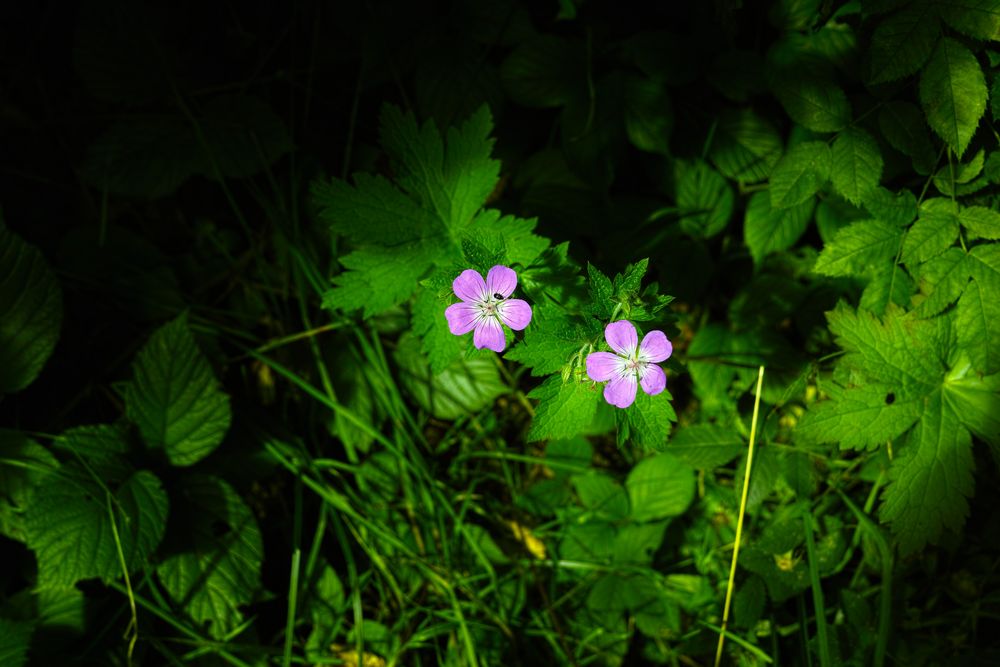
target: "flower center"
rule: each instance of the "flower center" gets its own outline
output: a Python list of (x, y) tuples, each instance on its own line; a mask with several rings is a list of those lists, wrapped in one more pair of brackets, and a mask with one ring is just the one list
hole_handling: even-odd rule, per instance
[(640, 361), (636, 358), (629, 357), (626, 360), (625, 368), (630, 372), (634, 373), (639, 374), (645, 366), (645, 362)]

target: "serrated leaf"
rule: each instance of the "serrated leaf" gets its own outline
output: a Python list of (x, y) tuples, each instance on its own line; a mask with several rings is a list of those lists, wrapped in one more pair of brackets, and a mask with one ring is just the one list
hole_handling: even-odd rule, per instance
[(414, 302), (412, 311), (413, 331), (422, 338), (421, 351), (426, 355), (432, 373), (436, 375), (441, 373), (459, 358), (465, 346), (462, 337), (451, 334), (444, 313), (446, 308), (454, 299), (442, 300), (438, 292), (429, 288), (421, 290)]
[(684, 231), (696, 237), (709, 238), (721, 232), (726, 226), (732, 214), (734, 203), (733, 191), (723, 177), (706, 163), (700, 160), (690, 163), (677, 160), (675, 169), (677, 206), (680, 210), (680, 225)]
[(910, 190), (901, 190), (894, 194), (885, 188), (878, 187), (865, 198), (864, 206), (874, 218), (900, 226), (904, 226), (913, 221), (917, 215), (917, 203), (916, 198)]
[(835, 132), (844, 129), (851, 120), (851, 107), (846, 95), (841, 87), (818, 72), (806, 70), (798, 71), (779, 69), (771, 75), (772, 82), (771, 87), (774, 93), (792, 119), (804, 127), (815, 132)]
[(334, 278), (334, 288), (323, 294), (323, 307), (349, 311), (363, 308), (366, 317), (381, 313), (410, 299), (419, 282), (442, 254), (442, 247), (436, 239), (427, 239), (399, 245), (394, 247), (370, 246), (353, 252), (339, 259), (346, 270)]
[(21, 433), (16, 431), (0, 429), (0, 533), (14, 540), (24, 542), (26, 538), (24, 530), (24, 512), (29, 506), (34, 489), (46, 480), (59, 466), (57, 459), (45, 448)]
[(934, 168), (935, 154), (927, 128), (925, 116), (917, 106), (908, 102), (890, 101), (883, 104), (879, 112), (879, 126), (887, 142), (894, 148), (912, 159), (914, 168), (918, 173), (927, 174)]
[(901, 265), (889, 263), (874, 267), (869, 273), (871, 278), (862, 293), (859, 306), (870, 311), (874, 314), (880, 316), (886, 312), (890, 304), (906, 307), (916, 290), (913, 281)]
[(892, 259), (898, 251), (903, 232), (898, 226), (878, 220), (865, 220), (852, 223), (841, 229), (830, 243), (826, 243), (819, 256), (813, 270), (821, 275), (834, 276), (862, 275), (873, 265)]
[(958, 248), (952, 247), (920, 266), (919, 282), (921, 290), (926, 296), (915, 311), (922, 317), (929, 317), (939, 314), (959, 297), (969, 280), (969, 272), (966, 263), (966, 253)]
[(983, 244), (973, 247), (969, 252), (967, 266), (972, 277), (993, 293), (1000, 293), (1000, 244)]
[(771, 123), (749, 110), (740, 111), (727, 111), (720, 115), (713, 140), (709, 157), (716, 167), (724, 176), (742, 183), (754, 183), (767, 179), (772, 169), (782, 155), (782, 141), (777, 131)]
[(871, 60), (869, 77), (872, 83), (881, 83), (901, 79), (918, 71), (930, 56), (940, 35), (940, 27), (936, 10), (932, 3), (914, 2), (907, 7), (883, 19), (872, 34), (870, 52)]
[(857, 387), (849, 387), (833, 400), (821, 402), (811, 407), (795, 429), (796, 434), (810, 441), (820, 443), (838, 443), (844, 449), (873, 449), (904, 434), (920, 417), (923, 411), (923, 396), (919, 394), (907, 396), (891, 385), (868, 384)]
[(582, 474), (574, 475), (569, 479), (582, 505), (587, 509), (594, 513), (596, 517), (602, 520), (616, 521), (624, 519), (629, 515), (629, 506), (628, 499), (622, 486), (606, 474), (594, 471)]
[(466, 237), (483, 239), (492, 236), (497, 238), (495, 245), (504, 247), (504, 261), (483, 266), (484, 273), (496, 263), (500, 263), (507, 266), (521, 266), (526, 267), (534, 262), (550, 245), (550, 240), (533, 233), (537, 224), (537, 218), (521, 218), (510, 215), (501, 216), (499, 211), (492, 209), (484, 209), (475, 218), (466, 233)]
[(260, 568), (263, 558), (261, 534), (253, 514), (233, 489), (221, 479), (203, 475), (192, 475), (185, 478), (179, 494), (184, 500), (175, 510), (168, 541), (170, 555), (157, 568), (157, 575), (167, 593), (198, 626), (208, 623), (207, 633), (213, 638), (222, 639), (242, 622), (244, 616), (239, 607), (252, 602), (260, 587)]
[(995, 210), (980, 206), (972, 206), (959, 210), (958, 220), (968, 231), (973, 237), (978, 238), (994, 240), (1000, 239), (1000, 213)]
[(921, 217), (911, 226), (907, 233), (903, 243), (902, 260), (908, 265), (924, 262), (943, 253), (955, 242), (959, 234), (959, 227), (954, 215), (948, 214), (938, 214), (926, 211), (921, 213)]
[(380, 175), (356, 174), (352, 185), (337, 179), (328, 182), (318, 181), (313, 184), (311, 192), (322, 219), (330, 224), (332, 231), (346, 237), (359, 244), (381, 243), (391, 245), (417, 240), (422, 236), (443, 230), (431, 211), (423, 208)]
[(977, 39), (995, 41), (1000, 40), (1000, 3), (996, 0), (945, 0), (935, 4), (941, 17), (950, 27), (959, 32)]
[(959, 345), (967, 351), (974, 367), (981, 373), (992, 374), (1000, 371), (1000, 292), (983, 285), (975, 279), (966, 286), (959, 299), (957, 307), (956, 327)]
[(968, 499), (973, 490), (971, 438), (954, 413), (943, 403), (940, 390), (929, 396), (920, 420), (894, 460), (889, 472), (890, 482), (883, 493), (879, 516), (883, 522), (889, 523), (904, 555), (912, 554), (929, 542), (936, 542), (945, 528), (958, 532), (968, 514)]
[(986, 109), (987, 91), (984, 77), (977, 59), (963, 44), (953, 39), (945, 37), (941, 39), (921, 76), (919, 91), (921, 102), (930, 126), (951, 148), (960, 159), (971, 140)]
[(626, 487), (631, 505), (632, 519), (636, 521), (647, 521), (665, 518), (682, 514), (694, 499), (695, 481), (693, 470), (685, 463), (668, 453), (659, 453), (641, 460), (631, 471), (626, 480)]
[(745, 446), (743, 439), (734, 430), (708, 423), (689, 426), (678, 430), (671, 439), (667, 447), (667, 452), (697, 469), (710, 470), (728, 463), (743, 453)]
[(655, 396), (651, 396), (640, 390), (637, 394), (635, 401), (626, 410), (616, 410), (615, 415), (618, 426), (618, 441), (619, 445), (629, 442), (638, 447), (645, 448), (662, 449), (677, 418), (672, 406), (672, 397), (667, 390)]
[(755, 262), (758, 263), (770, 253), (783, 251), (793, 246), (807, 229), (812, 217), (814, 202), (810, 199), (789, 208), (779, 209), (771, 209), (771, 199), (766, 192), (758, 192), (752, 196), (747, 206), (744, 228), (745, 241)]
[(832, 154), (826, 142), (810, 141), (796, 145), (777, 163), (771, 173), (769, 185), (770, 203), (773, 208), (788, 208), (807, 201), (823, 187), (829, 179), (832, 166)]
[(858, 205), (876, 189), (882, 174), (883, 160), (876, 141), (865, 131), (856, 127), (851, 127), (840, 133), (835, 140), (832, 147), (832, 158), (831, 179), (834, 187), (849, 201)]
[(108, 487), (94, 479), (88, 470), (77, 464), (69, 464), (60, 469), (60, 484), (48, 484), (38, 488), (25, 514), (25, 525), (28, 546), (35, 551), (39, 566), (39, 586), (43, 588), (62, 588), (72, 586), (80, 580), (94, 578), (111, 581), (123, 574), (111, 521), (115, 522), (125, 563), (130, 572), (142, 568), (160, 543), (166, 526), (168, 510), (168, 498), (156, 476), (147, 471), (136, 472), (115, 487)]
[(529, 367), (533, 376), (541, 376), (559, 372), (600, 330), (592, 319), (570, 319), (563, 308), (552, 304), (543, 304), (533, 308), (532, 325), (526, 329), (523, 340), (505, 354), (505, 359), (516, 361)]
[(946, 406), (956, 415), (963, 425), (977, 436), (995, 447), (1000, 444), (1000, 373), (983, 377), (976, 373), (964, 358), (960, 357), (958, 361), (945, 379), (943, 387), (943, 396)]
[(29, 645), (35, 629), (35, 621), (14, 620), (0, 617), (0, 663), (7, 667), (22, 667), (27, 663)]
[(62, 318), (62, 295), (59, 284), (39, 250), (6, 228), (0, 219), (0, 394), (19, 391), (33, 382), (52, 353), (59, 337)]
[(530, 392), (527, 396), (540, 400), (526, 438), (530, 441), (570, 438), (586, 430), (596, 415), (599, 402), (603, 400), (600, 390), (589, 382), (582, 382), (572, 379), (564, 383), (559, 376), (552, 376), (541, 385)]
[(593, 315), (601, 319), (608, 319), (615, 308), (612, 299), (614, 292), (614, 287), (610, 279), (598, 269), (588, 262), (587, 267), (588, 274), (589, 290), (592, 304), (591, 306)]
[(170, 463), (179, 466), (192, 465), (212, 452), (221, 442), (229, 427), (231, 416), (229, 398), (220, 388), (211, 368), (198, 348), (188, 328), (186, 316), (182, 315), (154, 332), (149, 341), (141, 348), (132, 364), (133, 379), (127, 386), (125, 399), (127, 415), (136, 424), (147, 446), (152, 449), (162, 450)]

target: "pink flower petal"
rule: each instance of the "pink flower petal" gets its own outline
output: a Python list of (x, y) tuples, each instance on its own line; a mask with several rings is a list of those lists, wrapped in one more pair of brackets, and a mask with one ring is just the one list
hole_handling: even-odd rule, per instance
[(499, 294), (501, 298), (507, 298), (512, 294), (517, 285), (517, 276), (516, 272), (509, 268), (501, 265), (495, 265), (489, 271), (486, 280), (486, 290), (488, 295), (493, 296)]
[(611, 381), (605, 386), (604, 393), (605, 400), (610, 404), (620, 408), (626, 408), (633, 403), (636, 395), (637, 383), (635, 375), (631, 373), (627, 374), (619, 375), (611, 379)]
[(453, 282), (453, 290), (456, 295), (464, 301), (471, 302), (484, 301), (486, 294), (486, 284), (480, 274), (476, 270), (468, 269), (462, 272)]
[(472, 330), (475, 326), (480, 313), (479, 308), (469, 303), (463, 302), (450, 305), (446, 308), (445, 313), (449, 328), (452, 334), (459, 335), (465, 334)]
[(530, 306), (526, 301), (519, 299), (509, 299), (499, 303), (497, 306), (498, 315), (501, 321), (512, 329), (519, 331), (525, 329), (531, 321), (532, 315), (532, 311)]
[(626, 320), (615, 321), (606, 325), (605, 334), (606, 341), (613, 350), (623, 356), (628, 357), (634, 355), (638, 342), (636, 330), (632, 323)]
[(653, 364), (648, 364), (642, 372), (640, 381), (643, 391), (649, 395), (656, 395), (660, 393), (665, 389), (666, 383), (666, 377), (664, 371), (660, 366)]
[(477, 349), (481, 349), (485, 348), (497, 352), (502, 352), (506, 346), (505, 334), (498, 320), (494, 317), (485, 317), (476, 326), (474, 334), (474, 344)]
[(607, 352), (595, 352), (588, 355), (586, 359), (586, 368), (588, 377), (595, 382), (604, 382), (622, 374), (625, 366), (626, 360), (614, 354)]
[(654, 330), (649, 332), (645, 335), (639, 348), (639, 359), (643, 361), (658, 363), (663, 361), (670, 357), (672, 353), (672, 345), (663, 332), (658, 330)]

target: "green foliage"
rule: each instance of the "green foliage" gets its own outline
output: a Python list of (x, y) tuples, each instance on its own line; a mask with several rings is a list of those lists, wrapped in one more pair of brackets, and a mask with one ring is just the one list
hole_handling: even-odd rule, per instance
[(942, 37), (922, 74), (920, 82), (920, 98), (930, 126), (948, 145), (959, 158), (963, 155), (971, 140), (985, 111), (988, 94), (982, 70), (975, 56), (959, 41)]

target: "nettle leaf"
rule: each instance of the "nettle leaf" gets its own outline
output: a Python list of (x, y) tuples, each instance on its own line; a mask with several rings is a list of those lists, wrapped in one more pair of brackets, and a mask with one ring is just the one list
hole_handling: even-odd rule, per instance
[(0, 219), (0, 394), (16, 392), (26, 387), (35, 380), (53, 351), (59, 337), (62, 319), (62, 294), (59, 284), (39, 250), (8, 230)]
[(950, 27), (959, 32), (977, 39), (996, 41), (1000, 40), (1000, 3), (996, 0), (947, 0), (935, 4), (940, 16)]
[(631, 506), (632, 519), (636, 521), (649, 521), (681, 515), (694, 499), (695, 481), (693, 470), (685, 463), (671, 454), (664, 452), (653, 455), (642, 460), (629, 473), (625, 483)]
[(104, 482), (96, 479), (81, 464), (71, 463), (58, 469), (59, 482), (39, 486), (25, 512), (25, 527), (28, 546), (35, 551), (39, 566), (38, 586), (45, 589), (70, 587), (82, 579), (97, 578), (110, 582), (123, 574), (111, 521), (115, 522), (126, 567), (132, 572), (144, 566), (163, 538), (168, 512), (168, 498), (156, 476), (147, 471), (136, 472), (121, 480)]
[(832, 153), (826, 142), (810, 141), (795, 145), (774, 167), (770, 175), (769, 190), (771, 207), (778, 209), (789, 208), (810, 200), (829, 180), (832, 167)]
[(125, 398), (127, 415), (137, 426), (147, 446), (153, 449), (162, 450), (171, 464), (179, 466), (192, 465), (211, 453), (222, 441), (230, 425), (231, 415), (228, 395), (221, 390), (210, 366), (198, 348), (188, 328), (186, 316), (182, 315), (171, 322), (159, 328), (138, 353), (132, 365), (133, 379), (127, 386)]
[(978, 238), (994, 240), (1000, 239), (1000, 212), (981, 206), (972, 206), (961, 209), (958, 214), (958, 220), (973, 238)]
[(532, 376), (541, 376), (559, 372), (572, 358), (599, 335), (601, 330), (598, 324), (591, 318), (578, 318), (568, 315), (563, 308), (556, 305), (544, 303), (533, 308), (532, 324), (526, 330), (522, 341), (504, 355), (506, 359), (519, 362), (530, 368)]
[(957, 416), (942, 400), (942, 391), (936, 390), (928, 397), (920, 420), (894, 461), (889, 471), (890, 483), (883, 493), (879, 516), (882, 521), (889, 523), (904, 555), (916, 552), (928, 542), (936, 542), (945, 528), (958, 531), (969, 512), (967, 499), (973, 492), (971, 437)]
[(199, 625), (208, 623), (207, 634), (216, 639), (223, 639), (244, 620), (239, 608), (251, 602), (261, 587), (260, 568), (263, 557), (261, 534), (253, 514), (230, 485), (218, 478), (201, 475), (192, 475), (185, 478), (178, 490), (177, 502), (167, 540), (169, 556), (157, 568), (157, 576), (171, 598)]
[(1000, 372), (1000, 289), (1000, 285), (983, 284), (977, 279), (967, 285), (958, 300), (956, 324), (959, 345), (967, 351), (974, 367), (982, 373), (989, 374)]
[(700, 160), (690, 163), (678, 160), (675, 167), (677, 205), (681, 212), (680, 225), (684, 231), (696, 237), (709, 238), (721, 232), (727, 225), (734, 209), (734, 194), (726, 179), (704, 162)]
[(668, 444), (666, 451), (694, 468), (708, 470), (727, 464), (742, 454), (746, 447), (742, 438), (735, 430), (714, 424), (707, 423), (689, 426), (676, 431)]
[(709, 157), (716, 167), (724, 176), (742, 183), (754, 183), (767, 179), (782, 153), (782, 141), (776, 129), (771, 123), (749, 110), (724, 111), (719, 118)]
[(758, 192), (752, 196), (747, 206), (744, 228), (745, 241), (755, 262), (759, 263), (768, 254), (785, 250), (793, 246), (806, 230), (812, 218), (815, 203), (811, 198), (790, 208), (778, 209), (771, 209), (771, 199), (766, 192)]
[(870, 51), (870, 81), (875, 84), (901, 79), (918, 71), (929, 58), (940, 35), (940, 27), (937, 10), (932, 2), (915, 2), (883, 19), (872, 35)]
[(811, 71), (807, 68), (795, 69), (779, 68), (771, 74), (771, 89), (793, 121), (814, 132), (836, 132), (845, 128), (850, 121), (852, 114), (850, 104), (842, 88), (824, 75), (822, 71)]
[(977, 59), (960, 41), (945, 37), (941, 39), (922, 74), (919, 87), (920, 97), (929, 125), (951, 148), (960, 159), (971, 140), (985, 111), (988, 94), (983, 73)]
[(831, 179), (834, 186), (847, 200), (858, 205), (875, 190), (881, 177), (883, 165), (883, 160), (876, 141), (865, 131), (852, 126), (840, 133), (835, 140), (832, 147), (832, 160)]
[(618, 427), (617, 437), (619, 445), (629, 442), (636, 446), (644, 448), (662, 449), (666, 442), (673, 424), (678, 419), (672, 405), (672, 397), (668, 390), (654, 396), (649, 396), (639, 389), (634, 403), (624, 410), (616, 410), (615, 414)]
[(572, 378), (564, 383), (560, 376), (552, 376), (527, 395), (540, 401), (527, 436), (527, 441), (549, 440), (569, 438), (587, 430), (596, 415), (599, 404), (603, 399), (600, 389), (588, 381), (582, 382)]
[(588, 262), (587, 266), (589, 281), (589, 290), (592, 303), (591, 310), (594, 316), (600, 319), (609, 319), (614, 309), (614, 304), (612, 301), (614, 294), (614, 287), (610, 279), (598, 269)]
[(816, 273), (829, 276), (841, 276), (864, 275), (871, 266), (891, 260), (898, 250), (903, 237), (903, 231), (899, 226), (879, 220), (864, 220), (849, 224), (838, 232), (832, 241), (826, 244), (821, 252), (813, 269)]
[(908, 102), (890, 101), (883, 104), (879, 112), (879, 127), (885, 139), (892, 147), (911, 158), (915, 170), (921, 174), (927, 174), (933, 169), (936, 157), (924, 115), (918, 107)]

